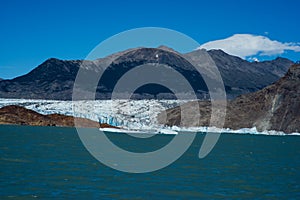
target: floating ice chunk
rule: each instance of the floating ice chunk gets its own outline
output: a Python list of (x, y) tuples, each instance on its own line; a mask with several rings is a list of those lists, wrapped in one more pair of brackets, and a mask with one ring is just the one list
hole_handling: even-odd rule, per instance
[(170, 134), (174, 135), (178, 134), (178, 132), (170, 129), (160, 129), (159, 128), (158, 133), (163, 134)]

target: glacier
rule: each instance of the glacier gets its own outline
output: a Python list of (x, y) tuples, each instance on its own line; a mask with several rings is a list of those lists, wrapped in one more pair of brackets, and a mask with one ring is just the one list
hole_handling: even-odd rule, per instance
[(159, 113), (167, 109), (172, 108), (186, 102), (186, 100), (105, 100), (83, 101), (68, 101), (46, 100), (11, 99), (0, 99), (0, 108), (9, 105), (18, 105), (35, 111), (42, 114), (50, 114), (57, 113), (71, 116), (87, 118), (102, 123), (106, 123), (115, 126), (125, 127), (129, 129), (136, 129), (151, 130), (160, 128), (163, 126), (158, 124), (156, 118)]
[(187, 102), (187, 100), (105, 100), (83, 101), (69, 101), (47, 100), (12, 99), (0, 99), (0, 108), (9, 105), (18, 105), (35, 111), (42, 114), (52, 114), (57, 113), (70, 116), (81, 117), (108, 124), (120, 127), (123, 129), (102, 129), (103, 131), (112, 132), (136, 132), (166, 134), (175, 134), (182, 131), (187, 132), (198, 132), (205, 133), (212, 130), (215, 132), (224, 133), (247, 134), (275, 135), (279, 136), (290, 135), (300, 135), (300, 133), (295, 133), (287, 134), (283, 132), (271, 130), (259, 132), (256, 127), (250, 128), (245, 128), (237, 130), (233, 130), (228, 128), (202, 127), (177, 127), (179, 126), (168, 127), (158, 124), (156, 117), (161, 112), (167, 109), (175, 107)]

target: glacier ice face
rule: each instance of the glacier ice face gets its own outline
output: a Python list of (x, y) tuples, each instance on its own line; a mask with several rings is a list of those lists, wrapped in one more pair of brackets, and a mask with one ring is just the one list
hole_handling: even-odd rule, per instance
[(184, 100), (106, 100), (84, 101), (66, 101), (44, 100), (10, 99), (0, 99), (0, 107), (11, 105), (19, 105), (35, 111), (42, 114), (50, 114), (57, 113), (66, 115), (86, 118), (115, 126), (125, 127), (131, 129), (151, 129), (161, 127), (161, 126), (157, 124), (156, 116), (162, 111), (179, 105), (185, 102)]

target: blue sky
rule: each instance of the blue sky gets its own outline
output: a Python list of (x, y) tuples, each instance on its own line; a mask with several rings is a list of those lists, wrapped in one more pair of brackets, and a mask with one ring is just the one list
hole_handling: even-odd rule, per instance
[[(120, 32), (139, 27), (162, 27), (172, 29), (188, 35), (201, 44), (230, 37), (236, 34), (249, 34), (265, 36), (274, 41), (300, 43), (299, 12), (300, 3), (296, 0), (273, 1), (269, 0), (235, 1), (223, 1), (219, 0), (211, 1), (171, 1), (167, 0), (137, 1), (130, 0), (126, 1), (115, 0), (105, 1), (84, 1), (30, 0), (26, 1), (6, 0), (0, 0), (0, 78), (12, 78), (28, 72), (48, 58), (53, 57), (64, 59), (83, 59), (97, 45), (102, 41)], [(288, 51), (280, 56), (296, 60), (300, 60), (299, 52)]]

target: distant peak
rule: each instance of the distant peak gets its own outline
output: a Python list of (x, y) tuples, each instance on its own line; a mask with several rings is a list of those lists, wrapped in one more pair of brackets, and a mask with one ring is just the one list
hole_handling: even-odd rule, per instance
[(81, 60), (64, 60), (56, 58), (50, 58), (48, 59), (41, 64), (45, 64), (50, 63), (55, 64), (68, 62), (71, 63), (79, 63), (83, 61)]
[(224, 55), (230, 55), (221, 49), (212, 49), (207, 51), (210, 52)]
[(239, 57), (240, 56), (231, 55), (220, 49), (213, 49), (206, 51), (210, 54), (209, 55), (213, 56), (211, 55), (226, 57), (238, 58), (237, 59), (248, 61), (244, 59)]
[(278, 57), (274, 60), (279, 61), (288, 61), (286, 60), (291, 61), (289, 59), (281, 57)]
[(60, 61), (60, 59), (54, 58), (49, 58), (45, 61), (53, 62), (51, 61)]
[(169, 47), (164, 45), (159, 45), (161, 46), (157, 47), (159, 49), (173, 52), (177, 52), (175, 50)]
[(224, 51), (220, 49), (212, 49), (208, 50), (204, 48), (198, 48), (192, 52), (203, 52), (203, 51), (214, 54), (219, 55), (230, 55)]
[(208, 52), (204, 49), (202, 48), (198, 48), (190, 52), (185, 53), (185, 55), (195, 55), (202, 54)]

